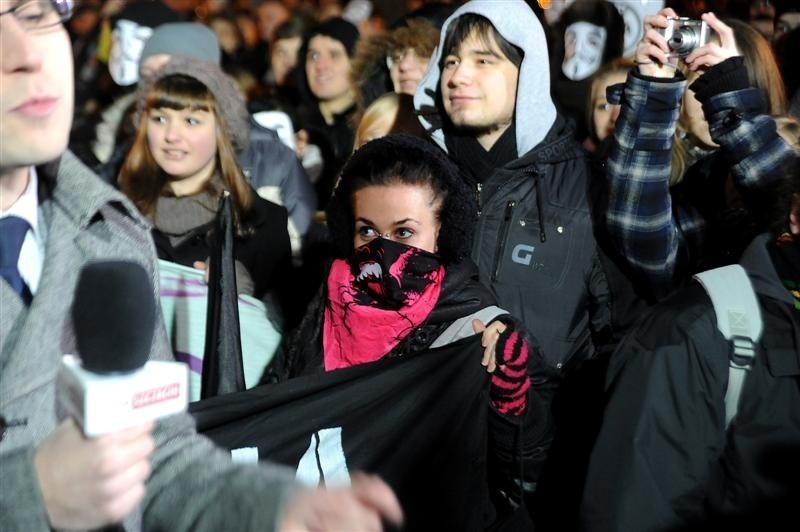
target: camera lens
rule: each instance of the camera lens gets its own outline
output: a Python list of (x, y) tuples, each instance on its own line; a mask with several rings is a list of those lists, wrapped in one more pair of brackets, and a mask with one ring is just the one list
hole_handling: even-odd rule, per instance
[(669, 47), (680, 56), (687, 56), (697, 45), (698, 36), (692, 28), (687, 26), (681, 28), (674, 33), (668, 42)]

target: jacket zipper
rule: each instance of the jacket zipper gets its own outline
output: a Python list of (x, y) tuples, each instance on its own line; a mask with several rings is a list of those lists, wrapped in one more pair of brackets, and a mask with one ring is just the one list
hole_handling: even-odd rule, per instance
[(511, 224), (513, 212), (516, 201), (508, 201), (506, 205), (503, 223), (501, 231), (501, 237), (498, 244), (494, 262), (492, 281), (496, 280), (498, 276), (502, 256), (504, 252), (506, 242)]
[(540, 181), (542, 177), (541, 173), (536, 169), (531, 173), (534, 179), (534, 183), (536, 195), (537, 216), (538, 218), (540, 242), (542, 243), (546, 242), (546, 236), (542, 206), (542, 196), (540, 184)]
[(482, 209), (481, 201), (482, 183), (476, 183), (476, 195), (477, 211), (478, 217), (480, 217)]

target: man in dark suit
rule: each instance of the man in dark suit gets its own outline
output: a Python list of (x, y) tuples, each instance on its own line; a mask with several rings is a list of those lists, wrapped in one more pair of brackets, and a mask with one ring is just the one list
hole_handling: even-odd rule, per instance
[[(354, 477), (351, 487), (324, 491), (298, 488), (291, 472), (274, 466), (246, 467), (233, 465), (228, 456), (196, 433), (190, 416), (182, 414), (98, 438), (85, 438), (72, 419), (61, 419), (55, 406), (60, 394), (55, 382), (62, 353), (75, 352), (75, 331), (68, 316), (79, 272), (86, 263), (96, 260), (129, 260), (140, 264), (157, 280), (154, 251), (146, 222), (123, 196), (101, 182), (66, 149), (73, 108), (73, 76), (69, 39), (62, 24), (71, 15), (72, 0), (3, 0), (0, 15), (0, 275), (0, 454), (0, 485), (10, 487), (0, 491), (0, 530), (88, 529), (121, 522), (126, 529), (196, 530), (307, 529), (380, 529), (382, 518), (401, 521), (401, 511), (391, 490), (376, 477)], [(151, 359), (170, 360), (172, 356), (159, 320), (151, 348)]]

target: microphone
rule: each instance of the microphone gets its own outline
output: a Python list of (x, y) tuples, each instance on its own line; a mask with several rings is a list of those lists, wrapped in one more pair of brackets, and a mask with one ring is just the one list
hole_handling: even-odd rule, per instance
[(78, 355), (64, 355), (59, 377), (67, 392), (67, 399), (77, 407), (74, 416), (88, 438), (114, 432), (186, 410), (188, 403), (188, 371), (186, 365), (179, 362), (147, 361), (155, 329), (156, 309), (150, 277), (141, 265), (127, 261), (106, 261), (87, 264), (81, 271), (71, 309)]

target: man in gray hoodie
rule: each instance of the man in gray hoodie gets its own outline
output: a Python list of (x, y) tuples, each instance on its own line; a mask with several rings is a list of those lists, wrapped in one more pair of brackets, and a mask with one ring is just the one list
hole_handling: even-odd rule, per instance
[[(593, 202), (588, 193), (593, 176), (588, 157), (573, 139), (572, 126), (557, 113), (550, 95), (548, 48), (543, 28), (531, 8), (522, 0), (473, 0), (460, 7), (444, 24), (439, 45), (414, 98), (421, 122), (432, 139), (458, 163), (464, 176), (475, 188), (479, 218), (471, 255), (479, 268), (481, 281), (495, 292), (499, 304), (520, 318), (540, 342), (545, 368), (531, 368), (534, 392), (549, 404), (558, 392), (560, 404), (577, 404), (582, 416), (594, 401), (583, 395), (562, 402), (565, 380), (588, 366), (608, 348), (613, 335), (611, 298), (605, 260), (594, 234)], [(532, 452), (537, 456), (523, 476), (529, 491), (535, 491), (551, 438), (543, 437)], [(540, 434), (548, 435), (572, 414), (551, 419), (553, 412), (548, 407), (543, 411), (529, 410), (527, 423), (541, 426)], [(572, 440), (589, 445), (590, 435)]]

